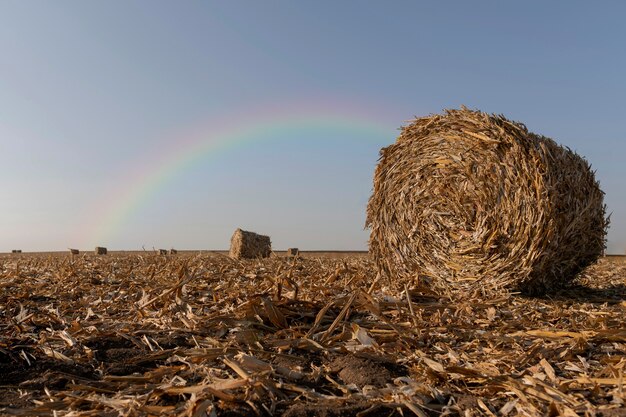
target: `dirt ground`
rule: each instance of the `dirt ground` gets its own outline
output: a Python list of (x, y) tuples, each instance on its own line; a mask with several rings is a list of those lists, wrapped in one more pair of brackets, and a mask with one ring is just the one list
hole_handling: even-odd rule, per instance
[(626, 363), (626, 263), (620, 258), (604, 258), (563, 291), (538, 298), (506, 293), (487, 299), (450, 299), (435, 295), (426, 288), (378, 279), (371, 261), (362, 253), (304, 253), (298, 259), (287, 259), (280, 253), (267, 260), (235, 261), (220, 253), (186, 252), (164, 257), (146, 251), (103, 256), (58, 254), (0, 254), (0, 415), (43, 416), (273, 416), (387, 416), (556, 415), (624, 416), (624, 370)]

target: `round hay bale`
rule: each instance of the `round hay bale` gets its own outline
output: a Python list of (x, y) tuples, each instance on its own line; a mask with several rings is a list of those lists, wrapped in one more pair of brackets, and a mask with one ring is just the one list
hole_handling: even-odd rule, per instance
[(97, 255), (107, 255), (108, 252), (106, 247), (95, 247), (94, 253)]
[(262, 235), (237, 228), (231, 238), (231, 244), (229, 253), (230, 257), (237, 259), (245, 259), (266, 258), (271, 255), (271, 241), (269, 236)]
[(561, 286), (572, 279), (584, 268), (597, 260), (603, 254), (607, 224), (602, 192), (587, 161), (576, 153), (557, 144), (551, 139), (529, 132), (523, 124), (511, 121), (500, 115), (492, 115), (463, 108), (459, 110), (446, 110), (444, 114), (418, 118), (403, 128), (396, 142), (383, 149), (374, 176), (374, 189), (367, 208), (366, 226), (371, 228), (369, 250), (381, 272), (393, 279), (411, 280), (422, 277), (436, 292), (443, 293), (459, 290), (489, 292), (503, 288), (518, 289), (528, 293), (541, 294)]

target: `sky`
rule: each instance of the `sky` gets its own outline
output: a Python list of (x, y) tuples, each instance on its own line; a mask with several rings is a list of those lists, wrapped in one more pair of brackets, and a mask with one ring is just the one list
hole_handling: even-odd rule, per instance
[(109, 1), (105, 2), (0, 0), (0, 253), (19, 248), (26, 251), (89, 249), (98, 244), (114, 249), (226, 249), (236, 227), (271, 235), (274, 248), (366, 250), (365, 210), (380, 147), (393, 143), (400, 127), (412, 118), (464, 105), (524, 122), (530, 130), (550, 137), (581, 154), (593, 165), (612, 214), (608, 242), (608, 253), (626, 252), (626, 47), (626, 3), (619, 1), (588, 2), (414, 1), (363, 2), (359, 1)]

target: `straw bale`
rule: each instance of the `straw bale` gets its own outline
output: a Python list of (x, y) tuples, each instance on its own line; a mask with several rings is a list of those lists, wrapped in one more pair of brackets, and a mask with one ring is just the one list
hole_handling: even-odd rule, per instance
[(108, 252), (106, 247), (95, 247), (95, 251), (94, 251), (96, 255), (106, 255), (107, 253)]
[(22, 253), (22, 250), (20, 249), (16, 249), (12, 250), (12, 253)]
[(299, 255), (299, 249), (297, 248), (289, 248), (287, 251), (287, 256), (290, 257), (294, 257)]
[(270, 256), (271, 252), (271, 241), (269, 236), (260, 235), (252, 232), (241, 230), (239, 227), (234, 233), (231, 239), (230, 256), (237, 259), (254, 258), (265, 258)]
[(159, 249), (159, 254), (162, 255), (166, 255), (168, 254), (168, 250), (164, 249)]
[(72, 248), (69, 249), (71, 254), (73, 255), (77, 255), (79, 254), (79, 250), (77, 249), (70, 249)]
[(178, 251), (177, 250), (172, 248), (172, 249), (169, 250), (169, 254), (172, 255), (174, 255), (178, 253)]
[(529, 132), (523, 124), (508, 120), (504, 117), (462, 108), (458, 110), (446, 110), (444, 114), (418, 118), (403, 128), (396, 142), (383, 149), (374, 176), (374, 190), (368, 204), (366, 226), (370, 228), (369, 250), (381, 272), (391, 278), (407, 281), (423, 278), (434, 290), (443, 293), (455, 290), (474, 290), (484, 292), (506, 288), (516, 289), (535, 294), (548, 292), (570, 281), (583, 269), (597, 260), (603, 253), (608, 224), (602, 192), (587, 161), (571, 150), (558, 145), (552, 139)]

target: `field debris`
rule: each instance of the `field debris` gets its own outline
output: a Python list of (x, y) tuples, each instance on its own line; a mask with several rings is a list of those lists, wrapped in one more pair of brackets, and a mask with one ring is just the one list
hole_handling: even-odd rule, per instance
[(230, 256), (235, 259), (246, 259), (265, 258), (271, 256), (271, 241), (269, 236), (261, 235), (238, 228), (235, 231), (231, 239), (230, 252)]
[(0, 414), (27, 416), (224, 416), (315, 416), (457, 416), (622, 415), (626, 395), (624, 390), (626, 361), (626, 262), (604, 257), (565, 289), (545, 299), (506, 293), (488, 300), (478, 298), (455, 302), (424, 285), (410, 286), (378, 279), (374, 263), (366, 256), (301, 256), (289, 261), (282, 257), (240, 261), (218, 254), (184, 254), (169, 258), (146, 252), (79, 257), (56, 255), (0, 256)]
[(548, 138), (529, 132), (525, 126), (502, 117), (463, 108), (459, 110), (446, 110), (444, 114), (418, 118), (403, 128), (396, 142), (383, 149), (374, 177), (374, 190), (368, 205), (366, 222), (371, 231), (369, 246), (380, 270), (385, 275), (408, 282), (423, 279), (439, 294), (484, 292), (510, 287), (534, 294), (545, 294), (566, 284), (604, 253), (607, 222), (602, 192), (588, 162), (582, 157)]
[(289, 257), (295, 257), (299, 255), (299, 249), (297, 248), (288, 248), (287, 253), (286, 251), (286, 256)]

